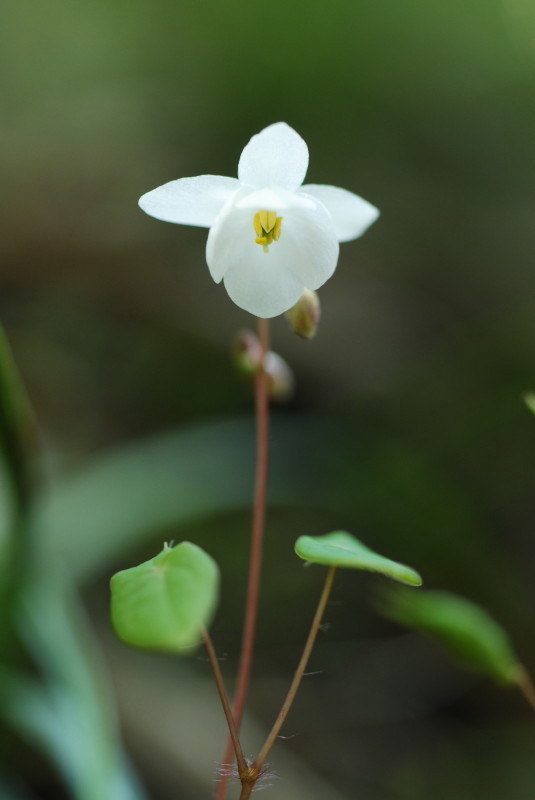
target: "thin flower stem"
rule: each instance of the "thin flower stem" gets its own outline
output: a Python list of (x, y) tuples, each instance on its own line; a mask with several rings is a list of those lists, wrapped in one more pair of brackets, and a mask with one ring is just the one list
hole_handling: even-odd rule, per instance
[(521, 674), (517, 682), (517, 684), (524, 697), (530, 706), (535, 710), (535, 687), (529, 674), (526, 670), (522, 670)]
[(224, 685), (223, 679), (214, 647), (208, 632), (205, 629), (203, 633), (204, 643), (206, 648), (223, 709), (227, 722), (230, 738), (235, 754), (239, 772), (242, 773), (247, 769), (247, 764), (239, 739), (238, 732)]
[[(268, 378), (264, 369), (260, 368), (255, 377), (256, 456), (254, 497), (252, 519), (250, 552), (243, 632), (233, 708), (233, 715), (239, 732), (250, 678), (256, 627), (265, 519), (267, 478), (268, 470), (268, 439), (269, 417)], [(269, 323), (267, 319), (257, 318), (257, 330), (262, 350), (262, 362), (269, 349)], [(224, 775), (216, 790), (215, 800), (224, 800), (228, 777)], [(229, 737), (223, 758), (224, 765), (230, 761), (232, 750), (232, 743)]]
[[(265, 518), (268, 463), (268, 433), (269, 415), (268, 382), (267, 374), (262, 366), (255, 378), (255, 408), (257, 432), (256, 437), (256, 456), (255, 481), (248, 579), (243, 634), (233, 710), (238, 730), (241, 723), (246, 696), (249, 684), (256, 627)], [(257, 322), (258, 334), (262, 349), (262, 361), (269, 349), (269, 320), (259, 318)]]
[(252, 767), (259, 772), (280, 731), (294, 700), (309, 659), (323, 616), (333, 583), (336, 567), (331, 566), (328, 570), (323, 588), (303, 652), (285, 700), (277, 718), (265, 742)]

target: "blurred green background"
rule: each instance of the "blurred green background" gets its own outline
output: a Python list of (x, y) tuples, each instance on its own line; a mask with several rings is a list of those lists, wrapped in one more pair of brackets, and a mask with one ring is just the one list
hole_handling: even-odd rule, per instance
[[(24, 537), (13, 524), (6, 499), (2, 541), (13, 540), (21, 576), (6, 674), (0, 676), (5, 704), (1, 798), (138, 798), (199, 800), (210, 796), (225, 727), (203, 654), (188, 661), (142, 655), (115, 643), (107, 618), (109, 576), (160, 550), (164, 539), (192, 539), (219, 560), (223, 573), (222, 599), (213, 634), (229, 686), (235, 671), (240, 633), (252, 464), (252, 427), (250, 390), (229, 366), (228, 344), (236, 329), (254, 323), (211, 280), (204, 259), (205, 231), (159, 223), (136, 208), (139, 195), (173, 178), (204, 173), (235, 175), (240, 152), (252, 134), (274, 121), (286, 120), (305, 138), (312, 153), (307, 181), (344, 186), (380, 207), (383, 216), (360, 241), (343, 245), (337, 274), (319, 293), (324, 311), (320, 333), (311, 344), (294, 338), (281, 318), (273, 323), (274, 347), (293, 364), (297, 393), (287, 408), (275, 410), (271, 443), (273, 458), (260, 629), (244, 748), (254, 754), (286, 691), (322, 582), (322, 568), (304, 569), (292, 552), (295, 537), (346, 527), (379, 551), (417, 567), (429, 587), (449, 588), (484, 604), (510, 631), (522, 661), (535, 672), (534, 602), (535, 420), (522, 402), (522, 393), (535, 387), (534, 252), (535, 7), (527, 0), (479, 0), (445, 3), (386, 0), (275, 0), (271, 3), (147, 0), (18, 2), (0, 9), (0, 71), (3, 90), (0, 160), (4, 200), (0, 270), (0, 315), (40, 425), (37, 499), (22, 509)], [(519, 800), (535, 794), (534, 715), (520, 699), (458, 669), (434, 646), (378, 617), (370, 603), (377, 580), (342, 573), (310, 667), (323, 673), (307, 678), (272, 758), (275, 778), (265, 797), (382, 800)], [(115, 705), (127, 757), (120, 750)]]

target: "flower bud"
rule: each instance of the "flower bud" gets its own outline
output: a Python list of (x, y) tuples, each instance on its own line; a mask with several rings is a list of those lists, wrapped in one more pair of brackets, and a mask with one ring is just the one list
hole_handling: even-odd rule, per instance
[(271, 351), (266, 354), (264, 361), (264, 367), (268, 380), (268, 389), (270, 398), (276, 401), (283, 402), (290, 399), (293, 394), (295, 386), (295, 381), (293, 373), (287, 362), (279, 355)]
[(251, 330), (242, 329), (234, 337), (231, 347), (231, 356), (233, 364), (238, 371), (252, 382), (259, 371), (263, 368), (267, 377), (268, 392), (271, 399), (277, 401), (282, 402), (289, 399), (293, 394), (295, 383), (293, 372), (285, 360), (276, 353), (269, 351), (263, 356), (262, 346), (259, 339)]
[(286, 312), (285, 315), (293, 331), (302, 338), (309, 339), (313, 338), (316, 334), (321, 314), (321, 308), (319, 298), (316, 292), (305, 288), (300, 298), (295, 305)]
[(260, 368), (262, 361), (262, 346), (257, 336), (251, 330), (245, 329), (241, 329), (235, 336), (232, 342), (231, 349), (231, 355), (232, 361), (236, 369), (243, 374), (248, 375), (254, 375)]

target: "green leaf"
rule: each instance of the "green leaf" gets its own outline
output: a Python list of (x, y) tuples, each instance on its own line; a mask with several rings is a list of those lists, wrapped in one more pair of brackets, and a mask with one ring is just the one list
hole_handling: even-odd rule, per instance
[(409, 627), (425, 632), (439, 641), (455, 657), (466, 666), (491, 677), (499, 683), (515, 684), (519, 682), (524, 671), (513, 650), (507, 633), (488, 613), (485, 609), (466, 599), (448, 592), (432, 591), (415, 594), (398, 589), (387, 592), (380, 604), (381, 609), (386, 616)]
[(111, 580), (111, 619), (117, 635), (126, 643), (142, 648), (176, 652), (196, 646), (201, 639), (203, 627), (208, 625), (214, 611), (218, 593), (219, 571), (215, 561), (199, 547), (189, 542), (183, 542), (172, 548), (167, 545), (157, 556), (138, 566), (116, 573)]
[(410, 567), (383, 557), (367, 547), (349, 533), (342, 531), (337, 531), (320, 536), (300, 536), (296, 542), (295, 549), (297, 555), (309, 562), (339, 567), (346, 567), (377, 572), (401, 582), (415, 586), (419, 586), (423, 583), (420, 575)]

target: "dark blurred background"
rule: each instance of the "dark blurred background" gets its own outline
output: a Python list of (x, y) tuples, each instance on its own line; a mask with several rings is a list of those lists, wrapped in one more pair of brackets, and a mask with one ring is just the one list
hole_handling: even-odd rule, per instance
[[(421, 3), (417, 0), (274, 0), (269, 4), (183, 0), (91, 0), (86, 3), (17, 1), (0, 10), (0, 70), (3, 89), (0, 160), (4, 201), (1, 249), (0, 314), (41, 427), (43, 486), (36, 540), (81, 591), (102, 663), (120, 710), (123, 739), (148, 798), (194, 800), (210, 796), (225, 729), (204, 657), (181, 661), (131, 652), (114, 641), (107, 618), (109, 576), (159, 551), (164, 539), (193, 539), (218, 559), (223, 571), (222, 601), (213, 631), (230, 687), (239, 647), (252, 465), (252, 404), (249, 388), (232, 370), (227, 351), (235, 330), (255, 323), (212, 282), (204, 258), (206, 231), (164, 224), (146, 216), (136, 207), (139, 195), (173, 178), (209, 173), (235, 176), (240, 152), (252, 134), (274, 121), (285, 120), (308, 141), (311, 157), (307, 181), (345, 186), (381, 208), (382, 217), (360, 241), (343, 245), (337, 273), (320, 292), (324, 319), (314, 342), (298, 341), (280, 318), (272, 326), (274, 347), (293, 365), (298, 387), (291, 403), (274, 411), (272, 480), (260, 625), (245, 749), (253, 754), (277, 710), (298, 657), (322, 581), (321, 567), (304, 570), (292, 552), (295, 537), (345, 527), (376, 549), (420, 569), (427, 586), (451, 589), (482, 603), (509, 629), (521, 660), (535, 671), (533, 612), (535, 420), (522, 401), (524, 391), (535, 388), (535, 200), (535, 7), (527, 0), (481, 0)], [(379, 618), (370, 602), (378, 580), (344, 572), (310, 666), (324, 672), (307, 678), (271, 760), (276, 777), (265, 797), (382, 800), (530, 800), (535, 793), (534, 716), (519, 698), (459, 670), (435, 646)], [(95, 797), (68, 787), (44, 757), (23, 757), (11, 785), (17, 797)]]

